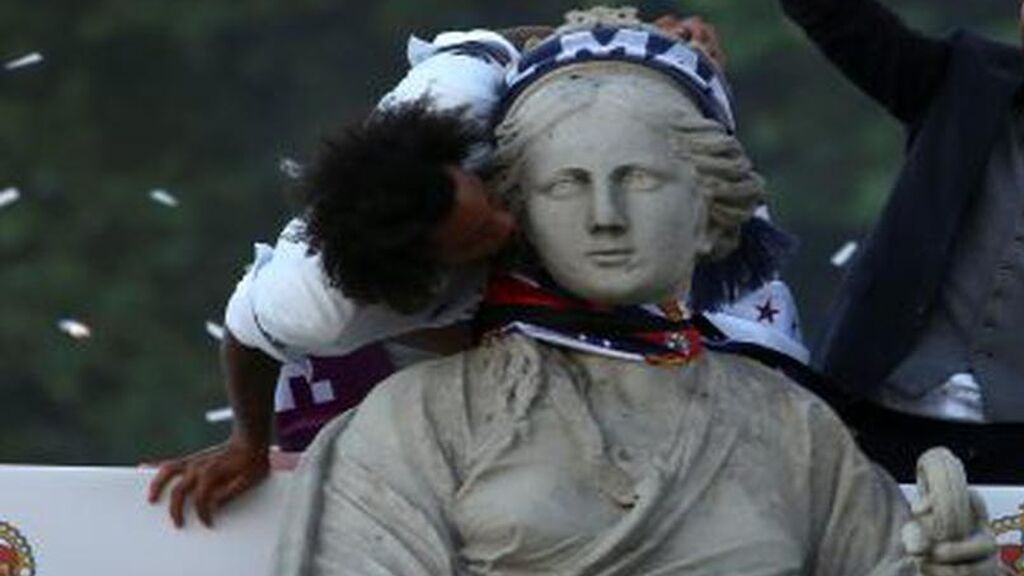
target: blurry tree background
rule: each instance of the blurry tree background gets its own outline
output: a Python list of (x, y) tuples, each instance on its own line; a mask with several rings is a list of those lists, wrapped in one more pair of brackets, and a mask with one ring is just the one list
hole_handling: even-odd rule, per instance
[[(46, 60), (33, 66), (0, 71), (0, 190), (16, 186), (22, 197), (0, 211), (0, 462), (131, 464), (202, 447), (226, 436), (227, 424), (206, 424), (203, 412), (226, 404), (218, 368), (217, 343), (204, 330), (206, 321), (220, 322), (226, 299), (251, 255), (253, 241), (271, 241), (296, 206), (279, 163), (291, 157), (302, 163), (325, 130), (359, 119), (404, 71), (404, 44), (409, 32), (427, 36), (445, 29), (559, 22), (564, 11), (581, 4), (566, 1), (388, 0), (356, 3), (343, 0), (160, 1), (152, 0), (9, 0), (0, 4), (0, 57), (5, 63), (37, 50)], [(839, 77), (770, 0), (684, 0), (634, 3), (650, 18), (667, 11), (700, 15), (717, 25), (729, 57), (728, 70), (738, 98), (742, 138), (771, 185), (776, 219), (801, 237), (803, 247), (786, 272), (802, 308), (806, 338), (814, 343), (842, 273), (828, 259), (844, 242), (861, 238), (882, 206), (901, 157), (901, 128)], [(885, 0), (914, 26), (937, 35), (962, 25), (1016, 43), (1016, 4), (1002, 0)], [(75, 318), (92, 327), (92, 338), (74, 339), (56, 328), (60, 318)], [(172, 208), (149, 198), (153, 189), (164, 189), (180, 202)]]

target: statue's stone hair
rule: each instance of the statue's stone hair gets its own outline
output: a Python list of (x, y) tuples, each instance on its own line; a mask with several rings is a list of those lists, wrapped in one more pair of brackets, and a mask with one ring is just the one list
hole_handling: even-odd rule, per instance
[(497, 147), (493, 187), (518, 216), (522, 216), (525, 199), (521, 186), (523, 155), (530, 142), (551, 126), (586, 109), (599, 101), (621, 106), (622, 112), (655, 128), (666, 128), (666, 142), (680, 159), (688, 160), (694, 166), (698, 190), (708, 201), (708, 231), (713, 241), (711, 252), (705, 256), (713, 260), (722, 259), (738, 246), (742, 227), (766, 197), (763, 179), (753, 170), (752, 164), (738, 140), (717, 122), (704, 118), (684, 88), (660, 73), (632, 63), (616, 62), (590, 62), (560, 68), (530, 87), (517, 97), (496, 129)]
[(658, 31), (657, 26), (645, 22), (640, 18), (638, 9), (630, 6), (609, 7), (605, 6), (595, 6), (587, 9), (570, 10), (564, 16), (564, 23), (555, 30), (554, 34), (564, 34), (582, 30), (589, 30), (599, 26), (614, 27), (626, 27), (641, 30)]

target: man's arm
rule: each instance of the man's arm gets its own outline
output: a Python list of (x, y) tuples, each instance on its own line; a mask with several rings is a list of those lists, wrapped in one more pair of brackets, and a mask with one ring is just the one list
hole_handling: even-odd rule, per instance
[(231, 436), (225, 443), (187, 456), (162, 463), (149, 488), (149, 502), (156, 502), (172, 479), (178, 478), (171, 492), (169, 511), (176, 526), (183, 526), (185, 501), (191, 496), (200, 519), (206, 526), (212, 526), (212, 514), (229, 501), (261, 481), (267, 476), (270, 466), (268, 453), (271, 436), (274, 392), (280, 365), (277, 361), (258, 350), (241, 345), (230, 332), (226, 331), (221, 348), (221, 358), (227, 389), (234, 415), (234, 426)]
[(497, 33), (502, 36), (511, 43), (519, 50), (529, 49), (529, 43), (534, 40), (542, 40), (554, 32), (554, 28), (549, 26), (535, 25), (526, 25), (495, 30)]
[(949, 56), (949, 46), (944, 42), (926, 37), (906, 26), (901, 19), (875, 0), (780, 0), (783, 9), (842, 73), (862, 90), (885, 107), (904, 124), (913, 125), (923, 116), (943, 77)]

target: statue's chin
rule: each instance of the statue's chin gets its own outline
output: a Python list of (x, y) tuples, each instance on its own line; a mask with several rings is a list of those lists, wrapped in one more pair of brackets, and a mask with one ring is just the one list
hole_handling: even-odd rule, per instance
[(624, 283), (597, 279), (593, 282), (575, 282), (569, 279), (560, 279), (556, 277), (556, 281), (573, 295), (593, 303), (614, 306), (622, 306), (639, 305), (663, 302), (667, 299), (671, 298), (677, 293), (676, 286), (653, 286), (648, 283)]

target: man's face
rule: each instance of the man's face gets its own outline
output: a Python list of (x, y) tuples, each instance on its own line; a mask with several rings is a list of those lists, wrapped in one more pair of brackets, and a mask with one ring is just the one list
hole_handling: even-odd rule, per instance
[(453, 209), (434, 231), (432, 237), (440, 262), (450, 265), (459, 265), (483, 259), (500, 251), (511, 237), (515, 229), (514, 219), (510, 213), (495, 204), (487, 193), (483, 182), (477, 175), (456, 167), (450, 167), (449, 172), (455, 187), (455, 204)]
[(549, 273), (560, 285), (576, 295), (602, 304), (623, 305), (656, 302), (687, 290), (697, 256), (706, 246), (706, 201), (697, 191), (694, 168), (670, 151), (668, 127), (653, 127), (635, 118), (620, 105), (599, 100), (585, 109), (557, 122), (535, 138), (526, 151), (524, 177), (527, 219), (526, 232)]

